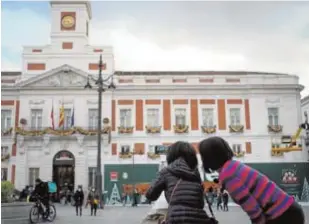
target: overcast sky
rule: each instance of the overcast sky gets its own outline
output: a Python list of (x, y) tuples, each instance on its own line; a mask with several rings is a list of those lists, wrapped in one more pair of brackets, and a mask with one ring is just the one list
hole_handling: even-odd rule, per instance
[[(309, 2), (148, 2), (92, 2), (93, 18), (90, 28), (90, 43), (96, 45), (113, 45), (116, 63), (116, 70), (248, 70), (297, 74), (300, 78), (300, 83), (307, 87), (302, 95), (309, 94)], [(2, 70), (20, 70), (22, 46), (27, 45), (49, 44), (50, 21), (50, 6), (48, 2), (2, 2)]]

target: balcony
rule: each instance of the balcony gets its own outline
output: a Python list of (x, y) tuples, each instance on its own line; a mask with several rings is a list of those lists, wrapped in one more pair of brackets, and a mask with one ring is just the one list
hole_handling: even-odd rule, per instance
[[(90, 136), (97, 135), (98, 131), (97, 128), (91, 127), (84, 128), (80, 127), (75, 127), (75, 133), (79, 134), (84, 135)], [(101, 129), (101, 134), (109, 134), (111, 130), (111, 127), (107, 126)]]
[(229, 129), (230, 133), (243, 133), (244, 129), (244, 125), (229, 125)]
[(268, 127), (268, 132), (273, 133), (281, 133), (283, 129), (283, 126), (281, 125), (270, 125), (266, 126)]
[(145, 126), (146, 132), (149, 134), (153, 134), (162, 132), (161, 131), (161, 126)]
[(279, 151), (274, 151), (272, 148), (271, 152), (271, 156), (274, 157), (281, 157), (285, 154), (284, 153)]
[(159, 159), (160, 158), (160, 154), (159, 154), (152, 152), (148, 152), (147, 154), (148, 158), (153, 159), (151, 160)]
[[(88, 136), (92, 136), (97, 135), (98, 131), (93, 127), (84, 127), (86, 128), (80, 127), (71, 127), (56, 129), (52, 129), (51, 127), (47, 127), (45, 128), (41, 127), (37, 128), (38, 127), (22, 128), (18, 127), (17, 129), (16, 127), (16, 134), (24, 136), (41, 136), (45, 135), (62, 136), (71, 136), (75, 134), (78, 134)], [(103, 128), (101, 131), (102, 134), (109, 134), (111, 130), (112, 129), (108, 126)]]
[(189, 127), (188, 125), (175, 125), (173, 126), (174, 128), (174, 132), (178, 134), (188, 133)]
[(233, 151), (234, 156), (237, 158), (241, 158), (245, 156), (245, 152), (243, 151)]
[(119, 158), (124, 159), (128, 159), (132, 158), (133, 154), (133, 153), (128, 151), (124, 151), (119, 153)]
[(132, 134), (134, 130), (134, 127), (127, 127), (122, 126), (118, 127), (118, 133), (121, 134)]
[(208, 134), (212, 134), (216, 132), (216, 125), (212, 125), (214, 126), (201, 126), (201, 129), (203, 133)]
[(3, 155), (1, 155), (1, 162), (5, 162), (9, 160), (10, 156), (10, 155), (11, 154), (7, 153)]
[(11, 136), (13, 132), (13, 128), (8, 128), (1, 130), (1, 136)]

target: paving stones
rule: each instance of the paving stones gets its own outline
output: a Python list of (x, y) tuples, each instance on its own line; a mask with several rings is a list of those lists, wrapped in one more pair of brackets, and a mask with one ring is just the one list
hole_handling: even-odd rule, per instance
[[(125, 207), (120, 206), (114, 207), (110, 206), (106, 206), (104, 210), (98, 210), (96, 217), (90, 215), (90, 208), (87, 209), (83, 208), (83, 217), (76, 216), (75, 207), (69, 206), (57, 205), (57, 218), (53, 223), (60, 224), (97, 224), (108, 223), (131, 224), (140, 224), (150, 210), (151, 208), (150, 206), (130, 207), (129, 206)], [(229, 224), (233, 223), (242, 224), (246, 224), (250, 223), (250, 222), (246, 214), (237, 206), (230, 206), (229, 212), (217, 211), (214, 208), (214, 213), (221, 224)], [(309, 216), (309, 206), (303, 206), (308, 224)], [(207, 213), (209, 214), (207, 207), (206, 209)]]

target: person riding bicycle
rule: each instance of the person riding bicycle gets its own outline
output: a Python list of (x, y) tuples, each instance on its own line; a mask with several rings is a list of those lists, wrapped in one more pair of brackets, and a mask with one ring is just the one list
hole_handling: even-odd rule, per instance
[(49, 193), (48, 184), (47, 182), (43, 182), (40, 178), (38, 178), (34, 181), (36, 182), (34, 191), (32, 192), (32, 196), (35, 197), (39, 196), (40, 199), (42, 203), (46, 208), (46, 215), (48, 218), (49, 212)]

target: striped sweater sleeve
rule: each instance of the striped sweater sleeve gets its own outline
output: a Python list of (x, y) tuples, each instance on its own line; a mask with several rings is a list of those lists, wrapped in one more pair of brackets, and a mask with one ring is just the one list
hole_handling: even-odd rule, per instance
[(234, 201), (241, 206), (243, 210), (247, 213), (250, 218), (252, 223), (255, 224), (265, 224), (265, 217), (261, 208), (259, 204), (254, 197), (250, 194), (249, 190), (246, 185), (245, 187), (243, 181), (239, 178), (234, 176), (226, 179), (222, 182), (225, 186), (226, 190), (227, 190)]

